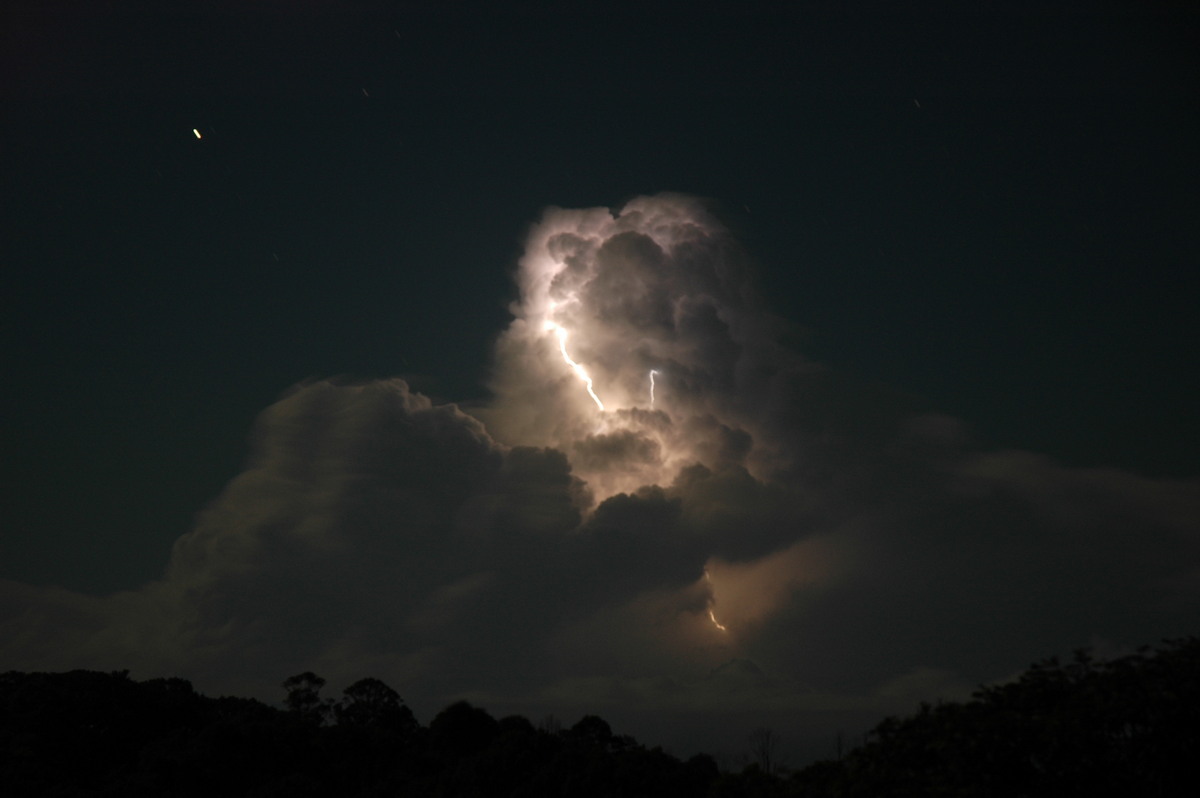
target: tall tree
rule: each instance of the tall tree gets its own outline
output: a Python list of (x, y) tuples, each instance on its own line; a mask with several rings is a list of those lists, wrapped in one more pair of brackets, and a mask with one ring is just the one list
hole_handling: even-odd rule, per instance
[(302, 718), (320, 724), (325, 721), (329, 713), (329, 704), (321, 699), (319, 694), (322, 687), (326, 684), (326, 680), (309, 670), (286, 679), (282, 685), (286, 692), (285, 703), (289, 710)]
[(378, 727), (404, 733), (412, 731), (417, 725), (415, 717), (396, 691), (379, 679), (368, 677), (357, 681), (343, 691), (344, 697), (335, 710), (337, 721), (341, 725)]
[(760, 727), (752, 731), (747, 738), (750, 750), (751, 760), (758, 765), (764, 773), (771, 774), (778, 767), (777, 756), (780, 741), (777, 733), (770, 728)]

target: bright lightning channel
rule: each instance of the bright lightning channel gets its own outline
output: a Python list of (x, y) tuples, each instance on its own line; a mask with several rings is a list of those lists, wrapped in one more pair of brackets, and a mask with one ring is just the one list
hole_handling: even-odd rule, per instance
[(585, 368), (570, 357), (566, 348), (567, 330), (553, 322), (547, 322), (547, 328), (555, 331), (559, 341), (560, 351), (565, 361), (585, 384), (587, 392), (602, 412), (606, 409), (594, 391), (592, 381)]
[(649, 371), (650, 391), (650, 406), (653, 407), (655, 403), (655, 377), (659, 372), (653, 369)]
[[(722, 632), (727, 632), (727, 627), (719, 622), (715, 615), (715, 598), (710, 594), (708, 605), (708, 616), (715, 627)], [(712, 581), (707, 569), (704, 569), (704, 579), (712, 588)]]
[(716, 628), (721, 631), (727, 631), (727, 627), (723, 625), (716, 619), (714, 610), (711, 607), (708, 612), (710, 619)]

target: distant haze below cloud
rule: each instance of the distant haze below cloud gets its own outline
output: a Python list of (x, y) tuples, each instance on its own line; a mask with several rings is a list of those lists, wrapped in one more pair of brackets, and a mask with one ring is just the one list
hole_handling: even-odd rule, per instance
[(161, 578), (135, 590), (100, 597), (0, 581), (0, 662), (13, 669), (130, 668), (135, 676), (179, 675), (202, 690), (278, 698), (283, 677), (312, 669), (339, 687), (367, 674), (392, 684), (426, 720), (446, 703), (463, 696), (499, 714), (603, 715), (618, 730), (677, 749), (739, 750), (746, 730), (764, 725), (780, 729), (802, 757), (830, 755), (835, 732), (858, 732), (881, 717), (1012, 674), (1039, 657), (1090, 644), (1113, 650), (1195, 631), (1200, 617), (1200, 479), (1148, 479), (1119, 469), (1069, 468), (1030, 451), (981, 451), (960, 421), (880, 389), (861, 385), (785, 347), (789, 323), (765, 312), (746, 252), (696, 197), (667, 194), (634, 199), (617, 211), (549, 209), (531, 230), (516, 276), (520, 293), (496, 348), (491, 400), (477, 407), (435, 403), (398, 379), (353, 384), (321, 379), (296, 386), (258, 417), (248, 463), (176, 543)]

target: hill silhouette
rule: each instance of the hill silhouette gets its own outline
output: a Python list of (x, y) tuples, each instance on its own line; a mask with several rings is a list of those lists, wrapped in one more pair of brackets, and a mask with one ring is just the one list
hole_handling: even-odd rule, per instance
[(1176, 785), (1187, 783), (1200, 742), (1200, 637), (1167, 641), (1161, 648), (1101, 662), (1082, 649), (1068, 662), (1051, 659), (1035, 664), (1014, 681), (980, 688), (969, 701), (923, 705), (911, 717), (883, 719), (862, 744), (842, 757), (789, 772), (778, 769), (771, 759), (779, 742), (768, 729), (757, 729), (748, 740), (752, 762), (737, 772), (720, 772), (713, 757), (703, 753), (685, 760), (613, 731), (601, 717), (589, 714), (567, 728), (550, 717), (538, 725), (518, 715), (498, 719), (465, 701), (449, 705), (423, 727), (393, 688), (370, 676), (352, 684), (337, 702), (319, 695), (325, 680), (309, 672), (285, 680), (283, 709), (247, 698), (202, 696), (183, 678), (134, 681), (127, 672), (7, 673), (0, 676), (0, 781), (7, 796), (714, 796), (952, 796), (1172, 795)]

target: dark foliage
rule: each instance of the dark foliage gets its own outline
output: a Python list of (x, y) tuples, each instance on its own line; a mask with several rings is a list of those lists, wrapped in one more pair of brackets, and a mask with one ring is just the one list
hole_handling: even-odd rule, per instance
[(646, 750), (629, 737), (615, 736), (602, 718), (588, 715), (568, 731), (540, 731), (527, 719), (516, 715), (498, 721), (484, 710), (463, 701), (450, 705), (423, 729), (397, 693), (379, 679), (365, 678), (346, 688), (339, 703), (319, 697), (325, 680), (309, 672), (285, 680), (284, 710), (245, 698), (204, 698), (182, 679), (132, 681), (126, 673), (73, 672), (59, 674), (10, 672), (0, 676), (0, 789), (4, 796), (383, 796), (387, 795), (482, 796), (702, 795), (717, 771), (709, 757), (682, 763), (658, 749)]
[(332, 709), (330, 704), (320, 698), (320, 691), (326, 683), (325, 679), (311, 672), (305, 672), (286, 679), (283, 683), (286, 694), (284, 704), (292, 714), (309, 722), (319, 725), (329, 718)]
[(364, 727), (382, 729), (407, 737), (415, 732), (418, 724), (413, 714), (396, 692), (382, 681), (368, 677), (355, 682), (343, 691), (344, 699), (334, 708), (338, 726)]
[[(1200, 640), (1191, 638), (1113, 661), (1096, 662), (1084, 651), (1064, 665), (1053, 659), (1033, 666), (1017, 682), (980, 689), (970, 702), (925, 705), (911, 717), (880, 722), (866, 744), (837, 761), (818, 762), (784, 777), (757, 761), (736, 773), (720, 773), (712, 757), (701, 754), (685, 762), (613, 731), (602, 718), (588, 714), (568, 729), (511, 715), (498, 721), (484, 710), (461, 701), (446, 708), (423, 729), (398, 694), (378, 679), (365, 678), (348, 687), (338, 703), (319, 698), (324, 679), (307, 672), (285, 681), (285, 710), (242, 698), (206, 698), (181, 679), (130, 680), (126, 672), (7, 673), (0, 676), (0, 785), (5, 796), (573, 796), (709, 796), (952, 796), (1171, 795), (1171, 788), (1188, 780), (1193, 752), (1200, 749)], [(772, 758), (779, 739), (760, 729), (750, 739), (767, 746)]]
[(840, 762), (819, 762), (792, 776), (793, 795), (812, 796), (1173, 796), (1178, 785), (1194, 782), (1192, 761), (1200, 747), (1200, 637), (1169, 641), (1157, 653), (1144, 649), (1133, 655), (1109, 661), (1096, 662), (1087, 651), (1078, 651), (1069, 663), (1051, 659), (1033, 665), (1016, 682), (980, 688), (969, 702), (925, 705), (912, 717), (886, 719), (875, 728), (867, 745), (853, 751)]

